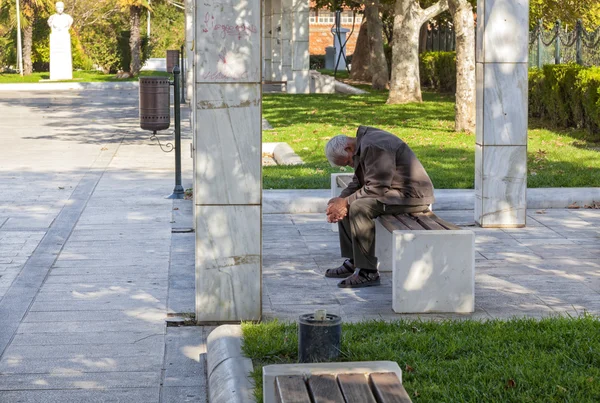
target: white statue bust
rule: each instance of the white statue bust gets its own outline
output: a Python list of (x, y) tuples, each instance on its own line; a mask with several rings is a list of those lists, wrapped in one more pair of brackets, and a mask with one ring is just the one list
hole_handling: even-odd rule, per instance
[(70, 15), (64, 13), (64, 2), (56, 2), (56, 14), (53, 14), (48, 20), (48, 24), (51, 28), (50, 41), (50, 80), (59, 80), (72, 79), (72, 67), (71, 44), (69, 29), (74, 21)]
[(70, 15), (64, 13), (64, 2), (57, 2), (55, 6), (56, 6), (56, 13), (49, 17), (48, 24), (51, 28), (53, 33), (64, 32), (68, 32), (68, 31), (74, 21)]

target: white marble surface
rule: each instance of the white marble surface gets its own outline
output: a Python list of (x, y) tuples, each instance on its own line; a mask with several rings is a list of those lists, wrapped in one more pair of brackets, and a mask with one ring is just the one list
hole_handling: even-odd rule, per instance
[(277, 81), (281, 80), (282, 71), (281, 67), (282, 59), (281, 28), (282, 20), (282, 0), (272, 0), (272, 22), (271, 59), (271, 72), (272, 74), (271, 79)]
[(186, 101), (191, 102), (194, 91), (194, 75), (195, 71), (194, 62), (194, 40), (195, 34), (194, 30), (195, 16), (195, 0), (185, 0), (185, 50), (187, 63), (186, 66), (187, 70), (185, 72), (185, 93)]
[(462, 230), (452, 231), (394, 231), (393, 256), (393, 293), (392, 308), (397, 313), (414, 313), (437, 312), (470, 313), (474, 311), (474, 250), (475, 236), (472, 231)]
[(514, 63), (516, 62), (526, 63), (528, 59), (529, 15), (529, 0), (478, 0), (477, 9), (478, 24), (476, 46), (476, 61), (481, 62)]
[(50, 80), (68, 80), (72, 79), (72, 66), (71, 43), (71, 39), (68, 31), (64, 32), (50, 33)]
[(301, 70), (299, 71), (292, 71), (292, 80), (288, 83), (287, 92), (290, 93), (302, 93), (306, 94), (310, 93), (310, 85), (309, 70)]
[(272, 74), (272, 0), (264, 0), (263, 23), (263, 80), (271, 80)]
[(309, 41), (293, 41), (292, 46), (293, 56), (292, 67), (294, 71), (304, 71), (308, 74), (310, 66)]
[(261, 82), (261, 16), (260, 11), (262, 2), (246, 0), (234, 0), (226, 3), (219, 1), (196, 1), (196, 41), (195, 45), (196, 53), (196, 82)]
[(476, 69), (477, 77), (477, 119), (476, 142), (481, 145), (527, 145), (528, 114), (528, 67), (526, 63), (477, 63)]
[(197, 84), (196, 103), (195, 162), (196, 173), (195, 180), (195, 204), (259, 204), (261, 200), (261, 84)]
[(514, 227), (525, 226), (526, 214), (527, 181), (526, 158), (526, 146), (485, 146), (475, 145), (475, 221), (483, 227)]
[(196, 317), (199, 322), (252, 320), (259, 320), (261, 315), (261, 206), (196, 206), (197, 229), (196, 234)]

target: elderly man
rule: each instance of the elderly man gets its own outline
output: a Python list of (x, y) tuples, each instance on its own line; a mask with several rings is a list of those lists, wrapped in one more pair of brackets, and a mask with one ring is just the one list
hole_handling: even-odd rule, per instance
[(339, 135), (331, 139), (326, 146), (326, 156), (332, 166), (352, 166), (355, 171), (353, 180), (340, 196), (328, 201), (327, 214), (328, 221), (339, 225), (340, 248), (342, 257), (347, 258), (338, 268), (326, 270), (326, 277), (345, 278), (337, 286), (344, 288), (354, 288), (379, 285), (380, 281), (375, 253), (375, 218), (388, 214), (416, 213), (426, 211), (434, 199), (434, 192), (432, 183), (424, 168), (408, 145), (396, 136), (377, 128), (360, 126), (356, 138)]

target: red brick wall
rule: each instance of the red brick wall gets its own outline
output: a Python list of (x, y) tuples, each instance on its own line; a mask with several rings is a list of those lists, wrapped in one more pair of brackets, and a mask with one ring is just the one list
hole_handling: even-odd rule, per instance
[[(331, 33), (332, 26), (328, 24), (309, 24), (309, 51), (311, 55), (325, 55), (325, 48), (329, 46), (333, 46), (333, 36)], [(346, 45), (346, 55), (352, 55), (354, 51), (359, 30), (359, 24), (355, 24), (354, 31), (350, 37)], [(352, 30), (352, 24), (347, 25), (342, 25), (342, 27)]]

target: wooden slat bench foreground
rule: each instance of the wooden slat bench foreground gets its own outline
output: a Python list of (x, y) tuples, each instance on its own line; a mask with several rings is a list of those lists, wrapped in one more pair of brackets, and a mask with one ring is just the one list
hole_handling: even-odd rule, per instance
[[(474, 269), (475, 237), (472, 231), (463, 229), (438, 217), (432, 211), (424, 213), (380, 216), (376, 221), (376, 254), (381, 272), (392, 272), (392, 309), (398, 313), (423, 313), (432, 312), (469, 313), (474, 311)], [(332, 174), (332, 198), (338, 195), (352, 179), (352, 175), (344, 174)]]
[(264, 403), (366, 403), (407, 403), (411, 401), (401, 382), (401, 371), (397, 363), (389, 361), (377, 361), (375, 362), (360, 362), (271, 365), (263, 368), (263, 397)]

